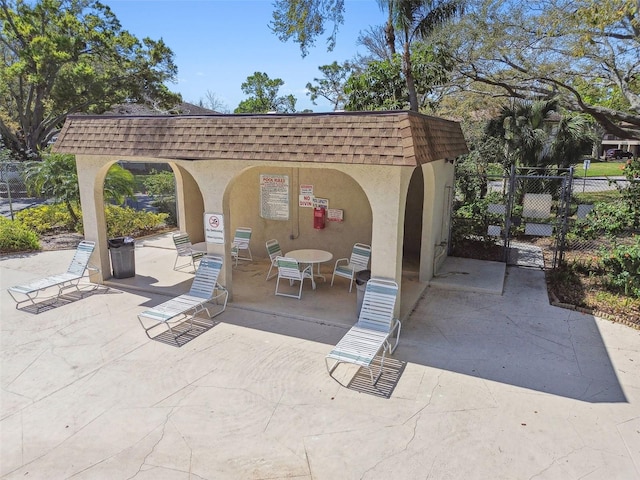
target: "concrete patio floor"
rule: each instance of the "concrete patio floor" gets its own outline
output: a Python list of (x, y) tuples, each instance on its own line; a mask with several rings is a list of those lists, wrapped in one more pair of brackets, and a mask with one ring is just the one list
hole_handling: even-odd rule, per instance
[[(331, 309), (334, 302), (318, 306), (319, 317), (299, 315), (298, 306), (324, 292), (348, 294), (345, 281), (340, 288), (320, 284), (316, 293), (305, 287), (302, 301), (288, 299), (282, 314), (231, 305), (212, 321), (202, 320), (178, 342), (165, 335), (149, 341), (135, 317), (140, 311), (164, 301), (177, 285), (140, 271), (154, 291), (102, 288), (63, 298), (37, 313), (16, 309), (5, 288), (66, 270), (73, 251), (59, 251), (0, 258), (1, 358), (0, 476), (4, 478), (81, 479), (384, 479), (521, 479), (640, 479), (640, 331), (548, 304), (543, 271), (508, 267), (501, 294), (428, 286), (403, 323), (400, 344), (375, 388), (369, 384), (367, 372), (340, 365), (333, 380), (326, 372), (323, 358), (348, 329), (348, 316), (335, 320)], [(470, 276), (472, 268), (457, 265), (444, 280)], [(155, 250), (146, 245), (136, 250), (136, 260)], [(355, 293), (346, 299), (353, 307), (351, 324), (355, 318)], [(265, 299), (274, 297), (272, 279)], [(188, 288), (190, 275), (181, 273), (184, 285)], [(242, 291), (236, 287), (236, 300), (242, 300)]]

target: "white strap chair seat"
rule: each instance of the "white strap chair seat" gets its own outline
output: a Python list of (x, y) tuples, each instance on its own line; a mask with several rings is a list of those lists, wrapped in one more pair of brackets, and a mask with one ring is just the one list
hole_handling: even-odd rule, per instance
[(350, 280), (349, 288), (349, 292), (352, 292), (353, 282), (356, 274), (361, 271), (367, 269), (371, 255), (371, 247), (368, 245), (356, 243), (352, 250), (351, 258), (340, 258), (335, 263), (331, 284), (333, 287), (334, 280), (336, 276), (346, 278)]
[(273, 239), (266, 242), (266, 247), (271, 263), (269, 270), (267, 274), (266, 280), (269, 280), (274, 277), (277, 276), (277, 272), (272, 275), (271, 273), (274, 268), (277, 270), (277, 257), (282, 257), (283, 253), (279, 244), (278, 240)]
[[(398, 293), (398, 286), (396, 282), (389, 280), (372, 278), (367, 283), (361, 311), (357, 322), (344, 336), (325, 358), (326, 366), (330, 376), (340, 363), (350, 363), (369, 369), (372, 384), (376, 384), (382, 374), (386, 353), (394, 353), (399, 341), (401, 322), (393, 316)], [(379, 372), (375, 378), (371, 364), (382, 349), (382, 354)], [(390, 339), (394, 331), (397, 331), (395, 342), (392, 346)], [(330, 366), (330, 359), (335, 363)]]
[[(36, 300), (61, 296), (66, 289), (73, 288), (80, 291), (80, 282), (85, 276), (88, 269), (97, 269), (89, 266), (89, 261), (95, 247), (95, 242), (89, 241), (81, 241), (78, 246), (67, 272), (46, 277), (29, 283), (24, 285), (19, 285), (8, 288), (8, 292), (16, 303), (16, 308), (28, 302), (36, 306)], [(52, 295), (44, 296), (44, 292), (52, 287), (56, 287), (57, 291)], [(27, 298), (19, 298), (23, 296)]]
[[(174, 270), (178, 271), (187, 267), (191, 267), (192, 271), (195, 272), (196, 264), (206, 253), (194, 250), (188, 234), (183, 232), (178, 232), (173, 234), (173, 241), (176, 248), (177, 255), (174, 264)], [(188, 262), (179, 264), (178, 263), (181, 258), (186, 258)]]
[[(301, 298), (304, 279), (307, 278), (313, 281), (312, 274), (312, 265), (309, 265), (301, 270), (298, 261), (293, 258), (279, 256), (276, 259), (278, 270), (278, 276), (275, 291), (275, 295), (285, 296), (299, 299)], [(290, 285), (299, 280), (300, 284), (298, 294), (283, 293), (279, 291), (280, 279), (289, 280)]]
[(231, 253), (236, 265), (238, 260), (243, 260), (252, 261), (252, 255), (250, 247), (250, 242), (252, 233), (252, 229), (249, 227), (238, 227), (235, 232), (232, 244)]
[[(189, 320), (192, 327), (194, 317), (202, 311), (206, 311), (208, 317), (212, 318), (223, 312), (226, 308), (228, 297), (228, 291), (216, 282), (222, 267), (222, 257), (211, 255), (204, 255), (201, 260), (197, 270), (189, 293), (176, 297), (148, 310), (141, 312), (137, 317), (148, 337), (153, 338), (148, 334), (150, 330), (162, 324), (166, 325), (169, 331), (176, 336), (170, 322), (179, 322)], [(206, 304), (213, 302), (217, 303), (222, 300), (221, 308), (213, 316)], [(149, 326), (144, 326), (150, 322), (154, 322)]]

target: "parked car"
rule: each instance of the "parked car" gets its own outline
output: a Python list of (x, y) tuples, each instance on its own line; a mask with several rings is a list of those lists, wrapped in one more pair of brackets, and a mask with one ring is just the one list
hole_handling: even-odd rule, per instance
[(615, 159), (619, 160), (624, 159), (628, 159), (633, 158), (634, 155), (630, 152), (619, 149), (608, 149), (605, 154), (607, 159)]

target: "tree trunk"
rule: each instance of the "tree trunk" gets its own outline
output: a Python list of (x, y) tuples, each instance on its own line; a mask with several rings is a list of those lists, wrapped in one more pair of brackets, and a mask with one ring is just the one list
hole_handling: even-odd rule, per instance
[(409, 96), (410, 111), (418, 112), (419, 108), (417, 95), (415, 83), (412, 73), (410, 54), (410, 47), (408, 42), (405, 42), (403, 60), (403, 68), (407, 87)]

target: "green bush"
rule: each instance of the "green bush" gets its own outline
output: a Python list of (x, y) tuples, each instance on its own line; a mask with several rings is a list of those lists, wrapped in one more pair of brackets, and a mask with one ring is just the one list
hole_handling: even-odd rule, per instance
[(621, 200), (617, 200), (612, 202), (604, 202), (596, 203), (585, 219), (575, 223), (570, 233), (578, 239), (588, 240), (592, 240), (604, 235), (611, 238), (621, 233), (632, 229), (633, 218), (628, 204)]
[[(111, 205), (106, 205), (105, 210), (108, 237), (127, 236), (139, 236), (151, 233), (165, 226), (167, 221), (168, 214), (137, 211), (129, 207), (122, 207)], [(73, 223), (66, 207), (62, 203), (53, 205), (43, 205), (23, 210), (16, 215), (16, 219), (27, 228), (40, 235), (64, 231), (74, 231), (71, 227)], [(77, 232), (83, 234), (83, 228), (81, 220), (76, 227)], [(78, 217), (82, 219), (81, 212), (77, 211)]]
[(634, 244), (628, 245), (618, 245), (610, 252), (603, 254), (602, 261), (602, 266), (607, 280), (607, 284), (615, 290), (620, 290), (626, 295), (631, 297), (640, 298), (640, 237), (636, 236)]
[(13, 221), (0, 216), (0, 252), (5, 253), (40, 250), (40, 245), (37, 234), (32, 230), (26, 227), (18, 221)]
[[(51, 205), (42, 205), (25, 209), (16, 214), (16, 219), (26, 227), (34, 231), (40, 235), (57, 231), (74, 231), (73, 226), (75, 222), (71, 217), (66, 206), (61, 203)], [(76, 231), (83, 233), (81, 224), (76, 226)], [(77, 209), (76, 214), (81, 219), (81, 213)]]
[(121, 207), (110, 205), (105, 206), (105, 212), (107, 228), (107, 234), (109, 238), (124, 236), (130, 236), (134, 237), (141, 236), (154, 232), (166, 224), (167, 217), (167, 213), (157, 213), (142, 211), (137, 211), (129, 207)]

